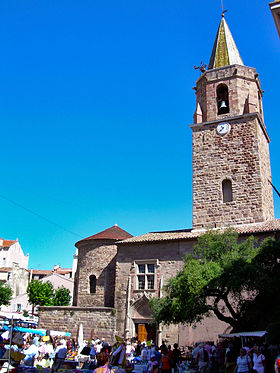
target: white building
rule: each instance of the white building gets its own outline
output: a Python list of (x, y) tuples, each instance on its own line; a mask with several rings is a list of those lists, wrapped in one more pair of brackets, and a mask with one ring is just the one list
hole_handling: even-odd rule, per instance
[(25, 255), (18, 240), (6, 240), (2, 238), (0, 238), (0, 272), (2, 268), (12, 268), (13, 263), (14, 263), (18, 264), (20, 268), (22, 268), (27, 269), (28, 267), (29, 258), (29, 254)]

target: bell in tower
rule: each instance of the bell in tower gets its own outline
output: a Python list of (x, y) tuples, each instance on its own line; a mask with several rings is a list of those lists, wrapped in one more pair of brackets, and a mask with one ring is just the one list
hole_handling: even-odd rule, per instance
[(222, 84), (217, 87), (217, 101), (218, 111), (218, 115), (223, 114), (229, 113), (229, 108), (228, 91), (228, 87), (224, 84)]

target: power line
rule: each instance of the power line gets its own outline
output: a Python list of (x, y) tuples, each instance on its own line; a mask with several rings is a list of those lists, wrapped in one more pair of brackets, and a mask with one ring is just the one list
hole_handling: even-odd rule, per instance
[(18, 207), (38, 217), (43, 220), (44, 220), (50, 224), (51, 224), (65, 231), (66, 232), (76, 236), (80, 238), (84, 238), (81, 235), (74, 232), (64, 227), (36, 212), (6, 197), (0, 194), (0, 198), (1, 198)]

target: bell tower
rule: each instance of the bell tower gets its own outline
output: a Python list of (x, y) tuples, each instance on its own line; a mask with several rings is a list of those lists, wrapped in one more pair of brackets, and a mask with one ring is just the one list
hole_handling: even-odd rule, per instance
[(274, 219), (274, 211), (270, 164), (269, 145), (270, 140), (265, 126), (263, 117), (261, 84), (256, 69), (244, 65), (231, 33), (223, 15), (222, 17), (215, 41), (208, 68), (196, 82), (196, 109), (194, 115), (194, 123), (191, 127), (193, 132), (193, 229), (229, 226), (269, 221)]

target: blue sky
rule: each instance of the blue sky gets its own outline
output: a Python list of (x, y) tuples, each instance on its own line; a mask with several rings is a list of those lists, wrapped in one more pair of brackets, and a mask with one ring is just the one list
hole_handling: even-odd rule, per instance
[[(192, 226), (192, 146), (190, 125), (195, 107), (195, 95), (192, 89), (199, 74), (193, 67), (203, 61), (208, 64), (221, 13), (219, 0), (184, 1), (180, 0), (74, 0), (32, 0), (26, 1), (2, 0), (0, 6), (0, 107), (1, 141), (0, 236), (10, 240), (18, 238), (25, 252), (30, 254), (30, 268), (48, 269), (54, 265), (71, 266), (75, 242), (115, 224), (135, 235), (157, 230), (188, 228)], [(278, 152), (279, 142), (279, 87), (280, 43), (267, 1), (225, 0), (225, 8), (229, 9), (226, 18), (245, 64), (257, 68), (265, 92), (264, 101), (265, 122), (272, 141), (270, 145), (273, 182), (280, 189)], [(2, 198), (9, 199), (76, 233), (76, 237)], [(280, 216), (280, 199), (275, 195), (275, 216)]]

